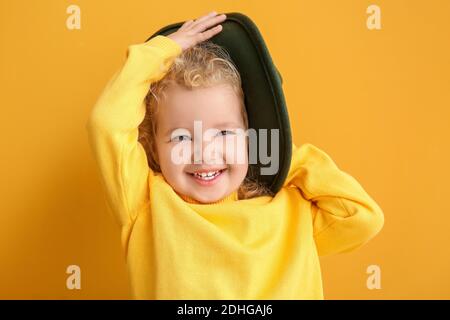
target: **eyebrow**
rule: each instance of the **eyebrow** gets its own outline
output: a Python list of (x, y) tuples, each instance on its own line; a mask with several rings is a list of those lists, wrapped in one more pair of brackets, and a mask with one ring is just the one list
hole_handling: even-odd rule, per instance
[[(239, 124), (235, 122), (231, 121), (232, 122), (225, 122), (219, 123), (212, 127), (213, 128), (217, 129), (224, 128), (241, 128), (245, 129), (244, 126), (244, 124)], [(184, 129), (190, 132), (192, 132), (193, 128), (192, 126), (192, 129), (189, 129), (185, 126), (175, 126), (169, 129), (165, 132), (165, 136), (167, 136), (171, 134), (174, 130), (180, 129)], [(204, 130), (206, 129), (201, 129)]]

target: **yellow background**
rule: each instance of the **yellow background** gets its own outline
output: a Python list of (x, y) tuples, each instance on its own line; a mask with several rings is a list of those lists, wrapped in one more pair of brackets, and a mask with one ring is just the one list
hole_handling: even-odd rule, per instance
[[(450, 0), (347, 1), (251, 1), (247, 0), (199, 1), (103, 1), (23, 1), (1, 0), (0, 15), (1, 74), (0, 245), (0, 298), (58, 298), (62, 299), (129, 298), (130, 294), (118, 228), (108, 211), (84, 127), (88, 115), (102, 89), (112, 74), (124, 61), (126, 49), (129, 44), (142, 42), (159, 28), (170, 23), (196, 18), (212, 10), (244, 13), (256, 22), (284, 79), (284, 88), (296, 144), (311, 142), (326, 151), (342, 169), (355, 177), (385, 211), (385, 227), (375, 239), (357, 251), (322, 259), (325, 299), (450, 298), (450, 168), (450, 41)], [(369, 31), (366, 26), (366, 9), (372, 3), (381, 7), (382, 29)], [(72, 264), (81, 266), (81, 290), (66, 290), (66, 267)], [(66, 9), (71, 3), (81, 7), (81, 30), (68, 30)], [(381, 267), (381, 290), (368, 290), (366, 268), (373, 264)]]

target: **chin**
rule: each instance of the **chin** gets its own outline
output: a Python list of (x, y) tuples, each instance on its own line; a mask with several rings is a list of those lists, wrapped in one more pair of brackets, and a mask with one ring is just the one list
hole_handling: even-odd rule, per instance
[(225, 197), (225, 195), (213, 195), (199, 194), (195, 194), (190, 197), (194, 198), (197, 201), (205, 204), (212, 203), (219, 201)]
[(205, 203), (209, 203), (218, 201), (223, 199), (226, 195), (226, 193), (221, 192), (217, 192), (209, 194), (207, 192), (203, 191), (199, 191), (199, 193), (193, 194), (191, 197), (200, 202)]

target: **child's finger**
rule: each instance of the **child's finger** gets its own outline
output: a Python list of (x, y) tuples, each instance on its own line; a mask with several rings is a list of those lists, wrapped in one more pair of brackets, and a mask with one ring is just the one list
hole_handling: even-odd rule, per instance
[(216, 16), (214, 17), (201, 22), (199, 24), (195, 24), (192, 29), (195, 32), (202, 32), (219, 23), (224, 21), (226, 18), (225, 14), (220, 14), (222, 15)]
[(193, 20), (189, 20), (185, 22), (179, 29), (179, 30), (183, 30), (189, 27), (194, 22)]
[(218, 25), (204, 32), (199, 34), (200, 36), (201, 34), (201, 40), (203, 41), (207, 40), (215, 35), (221, 31), (222, 31), (222, 25)]
[(198, 23), (206, 20), (217, 15), (217, 12), (215, 11), (213, 11), (195, 20), (195, 23)]

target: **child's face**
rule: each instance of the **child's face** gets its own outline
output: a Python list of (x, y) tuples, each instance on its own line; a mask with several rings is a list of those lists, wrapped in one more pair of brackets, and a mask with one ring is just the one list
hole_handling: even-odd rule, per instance
[[(236, 191), (245, 178), (248, 168), (247, 141), (242, 133), (246, 130), (238, 98), (230, 85), (218, 85), (206, 88), (196, 88), (191, 90), (172, 83), (166, 90), (166, 97), (159, 107), (157, 115), (156, 145), (158, 162), (164, 177), (175, 191), (203, 203), (215, 202)], [(180, 161), (180, 153), (185, 155), (184, 162)], [(198, 130), (201, 123), (201, 132)], [(194, 125), (196, 129), (194, 136)]]

